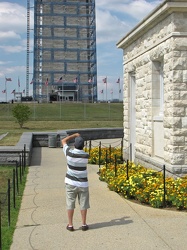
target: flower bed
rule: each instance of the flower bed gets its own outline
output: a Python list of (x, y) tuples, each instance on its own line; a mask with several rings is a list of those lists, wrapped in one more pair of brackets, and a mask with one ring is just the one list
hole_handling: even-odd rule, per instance
[[(187, 209), (187, 176), (180, 178), (175, 179), (170, 177), (165, 177), (165, 194), (164, 191), (164, 180), (162, 172), (160, 172), (150, 169), (148, 169), (138, 164), (138, 165), (132, 163), (128, 164), (128, 172), (127, 169), (127, 164), (116, 164), (114, 155), (120, 156), (120, 149), (113, 149), (110, 157), (111, 161), (106, 164), (106, 154), (107, 148), (103, 148), (101, 154), (101, 165), (105, 165), (100, 168), (99, 173), (99, 179), (106, 182), (109, 189), (118, 193), (125, 197), (125, 198), (138, 200), (139, 202), (150, 205), (155, 208), (160, 208), (165, 206), (170, 207), (175, 207), (181, 210)], [(98, 164), (98, 148), (93, 148), (90, 153), (90, 159), (89, 163)], [(110, 155), (108, 151), (107, 155)]]
[[(121, 161), (121, 149), (119, 148), (110, 147), (108, 148), (104, 148), (98, 149), (100, 148), (96, 147), (92, 149), (91, 150), (89, 153), (90, 153), (90, 157), (89, 162), (91, 164), (95, 164), (99, 165), (99, 161), (101, 165), (103, 165), (107, 163), (105, 162), (110, 163), (114, 163), (115, 161), (115, 156), (117, 160), (117, 163), (120, 163)], [(98, 151), (101, 150), (100, 152)]]

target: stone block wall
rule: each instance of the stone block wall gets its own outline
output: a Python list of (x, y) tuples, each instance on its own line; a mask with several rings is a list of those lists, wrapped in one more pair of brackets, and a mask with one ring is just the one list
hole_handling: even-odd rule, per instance
[[(124, 53), (123, 57), (124, 63), (124, 147), (127, 147), (131, 141), (131, 94), (130, 83), (132, 73), (135, 77), (135, 118), (136, 116), (135, 133), (136, 141), (134, 146), (135, 152), (135, 161), (144, 163), (146, 165), (165, 164), (167, 168), (173, 172), (182, 173), (187, 172), (187, 156), (186, 158), (187, 147), (186, 143), (187, 139), (187, 79), (187, 5), (186, 1), (164, 1), (164, 3), (145, 19), (118, 43), (118, 47), (123, 49)], [(156, 80), (154, 73), (154, 62), (161, 63), (163, 72), (163, 115), (158, 114), (159, 101), (154, 97)], [(155, 154), (155, 144), (158, 148), (160, 139), (160, 146), (163, 152), (158, 155)], [(156, 132), (154, 127), (158, 125), (161, 131)], [(163, 135), (164, 138), (158, 138)]]

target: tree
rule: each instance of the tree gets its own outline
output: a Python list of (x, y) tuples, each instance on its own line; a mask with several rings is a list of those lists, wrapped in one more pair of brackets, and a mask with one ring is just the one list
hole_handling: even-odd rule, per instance
[(31, 110), (29, 106), (22, 104), (16, 104), (18, 105), (14, 106), (12, 110), (13, 116), (14, 118), (15, 116), (16, 120), (20, 126), (20, 128), (22, 128), (24, 123), (28, 121), (31, 114)]

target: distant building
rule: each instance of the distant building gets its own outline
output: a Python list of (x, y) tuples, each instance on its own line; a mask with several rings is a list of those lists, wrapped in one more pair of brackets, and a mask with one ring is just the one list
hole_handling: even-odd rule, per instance
[(95, 11), (95, 0), (39, 0), (35, 0), (34, 5), (34, 60), (33, 85), (33, 96), (34, 100), (38, 100), (43, 102), (54, 101), (79, 101), (92, 102), (97, 101), (97, 73), (96, 50), (96, 34)]
[(13, 98), (12, 103), (13, 101), (17, 102), (21, 102), (22, 96), (22, 92), (18, 92), (14, 91), (12, 93), (14, 96), (14, 100)]
[(146, 166), (161, 166), (165, 165), (167, 169), (175, 173), (187, 173), (187, 74), (187, 1), (181, 0), (179, 1), (165, 0), (122, 39), (118, 42), (117, 47), (123, 49), (124, 67), (124, 154), (126, 158), (131, 157), (125, 149), (132, 145), (132, 160), (143, 164)]

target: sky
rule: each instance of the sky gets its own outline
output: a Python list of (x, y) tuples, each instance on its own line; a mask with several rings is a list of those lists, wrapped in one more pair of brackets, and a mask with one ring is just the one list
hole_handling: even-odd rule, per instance
[[(97, 70), (98, 96), (98, 100), (123, 99), (122, 92), (118, 93), (120, 88), (122, 91), (123, 80), (123, 51), (116, 47), (117, 42), (122, 38), (156, 7), (164, 0), (95, 0), (96, 8), (96, 19), (97, 65)], [(26, 34), (27, 30), (27, 0), (14, 0), (4, 1), (0, 0), (0, 102), (8, 101), (14, 98), (12, 90), (23, 92), (26, 88), (26, 50), (27, 38)], [(33, 45), (33, 32), (31, 29), (30, 34), (30, 67), (29, 71), (30, 81), (32, 80), (33, 64), (32, 43)], [(5, 77), (13, 79), (11, 81), (7, 81), (6, 84), (7, 94), (3, 93), (5, 89)], [(31, 8), (31, 28), (33, 28), (33, 8)], [(105, 77), (107, 77), (107, 85), (102, 82)], [(30, 6), (34, 7), (34, 1), (30, 0)], [(30, 85), (29, 94), (32, 95), (32, 85)], [(120, 78), (120, 83), (117, 83), (118, 78)]]

